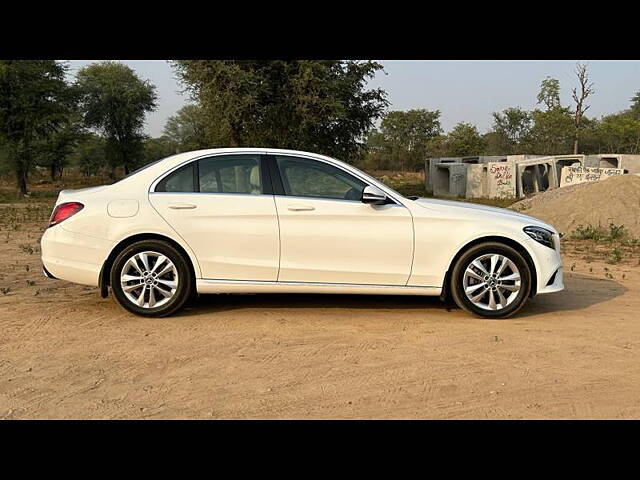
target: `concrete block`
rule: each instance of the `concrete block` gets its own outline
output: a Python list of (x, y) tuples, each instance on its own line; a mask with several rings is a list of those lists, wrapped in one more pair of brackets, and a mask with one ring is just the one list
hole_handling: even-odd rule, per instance
[(553, 157), (555, 161), (556, 178), (558, 179), (558, 183), (555, 186), (555, 188), (560, 187), (559, 180), (561, 176), (562, 168), (569, 166), (586, 166), (587, 156), (583, 155), (557, 155)]
[(559, 173), (556, 166), (556, 158), (552, 156), (530, 159), (515, 163), (516, 169), (516, 196), (522, 197), (530, 193), (536, 193), (559, 187)]
[(640, 155), (628, 154), (622, 154), (618, 168), (622, 168), (628, 173), (635, 174), (640, 172)]
[(597, 164), (593, 165), (584, 165), (599, 168), (622, 168), (621, 163), (622, 165), (622, 155), (614, 154), (601, 154), (594, 156), (597, 160)]
[(444, 195), (464, 197), (466, 193), (467, 175), (467, 165), (459, 162), (453, 162), (451, 163), (441, 163), (435, 164), (435, 173), (433, 177), (433, 192), (435, 196)]
[(582, 183), (599, 181), (610, 177), (624, 174), (624, 169), (612, 168), (601, 168), (577, 166), (564, 166), (562, 170), (560, 182), (560, 187), (564, 187), (570, 185)]
[(428, 158), (425, 162), (425, 189), (427, 193), (432, 194), (434, 193), (434, 186), (433, 179), (436, 173), (435, 169), (435, 165), (442, 163), (460, 163), (460, 157), (435, 157), (433, 158)]
[(597, 155), (587, 155), (584, 160), (583, 164), (581, 165), (585, 167), (600, 168), (600, 157)]
[(516, 184), (515, 180), (516, 170), (516, 164), (512, 162), (491, 162), (487, 164), (487, 193), (489, 198), (504, 198), (516, 196)]
[(497, 156), (480, 156), (464, 157), (460, 157), (461, 163), (474, 164), (485, 164), (491, 162), (502, 162), (507, 160), (507, 156), (503, 155)]
[(640, 173), (640, 155), (630, 154), (599, 154), (595, 155), (588, 155), (582, 165), (586, 167), (603, 168), (607, 169), (612, 168), (616, 169), (620, 168), (625, 170), (629, 173)]
[(467, 164), (467, 171), (466, 198), (487, 198), (489, 195), (487, 184), (487, 171), (488, 169), (487, 164), (482, 163), (480, 164)]
[(520, 155), (507, 155), (506, 157), (506, 161), (509, 162), (518, 162), (530, 159), (546, 157), (542, 155), (539, 155), (520, 154), (518, 154)]

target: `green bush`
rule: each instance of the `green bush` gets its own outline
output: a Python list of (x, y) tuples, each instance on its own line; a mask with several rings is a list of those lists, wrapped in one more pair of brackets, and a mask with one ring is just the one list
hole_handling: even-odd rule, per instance
[(604, 230), (601, 226), (596, 227), (589, 225), (584, 226), (581, 224), (577, 226), (577, 227), (571, 236), (573, 239), (584, 240), (588, 239), (593, 240), (599, 240), (605, 236)]
[(588, 225), (585, 226), (581, 224), (577, 226), (574, 232), (572, 233), (571, 238), (580, 240), (584, 240), (588, 239), (597, 241), (604, 240), (612, 241), (617, 239), (621, 239), (627, 237), (628, 233), (624, 225), (616, 225), (610, 222), (608, 231), (598, 223), (598, 226)]
[(606, 259), (606, 263), (612, 264), (616, 264), (620, 262), (622, 258), (622, 253), (618, 248), (614, 248), (607, 256)]

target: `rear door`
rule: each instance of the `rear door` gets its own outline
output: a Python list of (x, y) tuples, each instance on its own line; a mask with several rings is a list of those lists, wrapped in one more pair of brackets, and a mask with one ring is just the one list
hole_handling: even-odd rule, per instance
[(364, 187), (368, 185), (365, 181), (330, 163), (306, 157), (283, 155), (268, 155), (276, 194), (275, 198), (279, 217), (281, 246), (280, 272), (278, 278), (280, 282), (338, 283), (349, 284), (390, 285), (399, 286), (407, 284), (411, 269), (413, 252), (413, 221), (409, 210), (399, 203), (391, 202), (385, 205), (364, 204), (361, 200)]
[(194, 161), (175, 170), (158, 182), (150, 195), (151, 204), (193, 250), (198, 260), (204, 278), (228, 280), (277, 281), (279, 258), (279, 235), (277, 214), (270, 183), (261, 155), (243, 153), (212, 156)]

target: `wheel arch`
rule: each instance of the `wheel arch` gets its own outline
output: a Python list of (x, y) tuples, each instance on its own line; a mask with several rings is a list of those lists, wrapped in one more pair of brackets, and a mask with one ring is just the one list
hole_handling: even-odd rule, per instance
[(108, 287), (110, 284), (110, 273), (112, 265), (118, 254), (130, 245), (136, 242), (144, 240), (158, 240), (167, 242), (182, 254), (187, 261), (188, 266), (194, 282), (196, 278), (195, 269), (193, 262), (189, 254), (180, 244), (170, 237), (161, 234), (151, 233), (139, 233), (125, 238), (115, 245), (106, 259), (103, 264), (99, 274), (98, 284), (102, 298), (108, 297)]
[(449, 263), (443, 282), (442, 293), (440, 297), (442, 300), (451, 301), (450, 282), (450, 277), (453, 267), (460, 257), (469, 249), (478, 244), (489, 242), (493, 242), (502, 243), (513, 248), (521, 254), (527, 263), (531, 273), (531, 279), (532, 283), (531, 288), (530, 297), (534, 297), (537, 292), (537, 273), (534, 261), (527, 249), (520, 243), (508, 237), (496, 235), (485, 236), (474, 239), (468, 242), (459, 248)]

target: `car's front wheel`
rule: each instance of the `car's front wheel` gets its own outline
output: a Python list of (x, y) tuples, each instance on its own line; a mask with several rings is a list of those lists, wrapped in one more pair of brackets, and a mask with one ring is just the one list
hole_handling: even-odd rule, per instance
[(113, 293), (119, 304), (129, 311), (138, 315), (154, 317), (160, 317), (170, 315), (182, 308), (191, 295), (193, 288), (193, 279), (186, 258), (170, 244), (159, 240), (144, 240), (135, 243), (124, 249), (116, 258), (111, 269), (110, 282)]
[(490, 318), (505, 318), (513, 315), (523, 307), (531, 291), (531, 273), (527, 262), (517, 250), (505, 244), (494, 242), (487, 242), (473, 246), (460, 257), (453, 268), (450, 287), (453, 299), (459, 307), (480, 316)]

